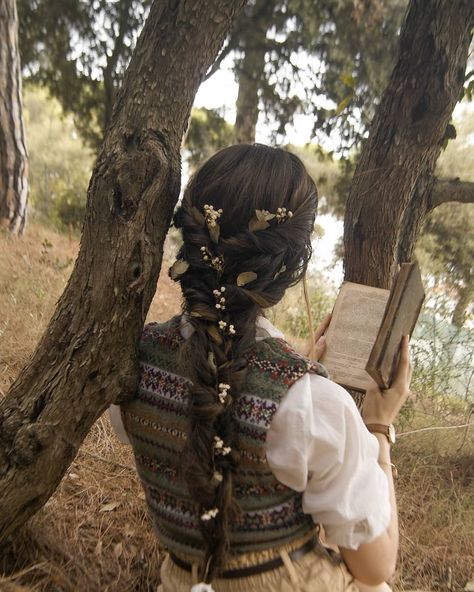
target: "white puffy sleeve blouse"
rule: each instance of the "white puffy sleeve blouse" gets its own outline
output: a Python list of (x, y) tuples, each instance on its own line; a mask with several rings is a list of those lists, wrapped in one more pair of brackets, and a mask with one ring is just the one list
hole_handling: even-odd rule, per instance
[[(357, 549), (360, 544), (369, 542), (381, 535), (389, 525), (391, 512), (387, 477), (377, 462), (379, 450), (378, 440), (367, 431), (356, 405), (347, 391), (332, 381), (315, 374), (306, 374), (291, 386), (273, 418), (266, 440), (267, 460), (276, 478), (288, 487), (303, 493), (303, 510), (313, 516), (314, 521), (324, 527), (327, 542), (350, 549)], [(269, 337), (284, 337), (267, 319), (260, 317), (257, 322), (257, 340)], [(128, 443), (118, 406), (111, 406), (110, 415), (115, 431), (121, 440)], [(192, 326), (183, 319), (180, 330), (184, 338), (188, 338), (192, 332)]]

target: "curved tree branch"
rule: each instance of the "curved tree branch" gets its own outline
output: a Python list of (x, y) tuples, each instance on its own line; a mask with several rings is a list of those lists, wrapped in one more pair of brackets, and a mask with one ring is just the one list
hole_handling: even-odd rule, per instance
[(452, 179), (436, 179), (436, 180), (431, 193), (429, 206), (431, 210), (443, 203), (449, 202), (470, 203), (474, 203), (474, 182), (464, 181), (458, 178), (454, 178)]

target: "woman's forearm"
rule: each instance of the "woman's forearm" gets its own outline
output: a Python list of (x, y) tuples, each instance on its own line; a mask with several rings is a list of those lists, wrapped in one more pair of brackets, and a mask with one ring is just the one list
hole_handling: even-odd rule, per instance
[(341, 553), (347, 566), (355, 578), (368, 585), (377, 585), (389, 579), (393, 574), (395, 569), (398, 550), (398, 518), (394, 487), (390, 454), (390, 446), (386, 438), (381, 434), (374, 434), (379, 441), (380, 449), (378, 460), (387, 477), (391, 510), (391, 519), (387, 530), (373, 541), (362, 545), (356, 550), (341, 548)]

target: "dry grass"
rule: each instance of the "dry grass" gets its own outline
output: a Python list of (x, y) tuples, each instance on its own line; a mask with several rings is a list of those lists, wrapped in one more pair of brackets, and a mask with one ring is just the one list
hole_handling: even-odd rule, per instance
[[(133, 468), (132, 454), (113, 435), (108, 418), (102, 417), (94, 426), (55, 494), (38, 514), (0, 551), (0, 591), (77, 592), (143, 592), (155, 590), (159, 581), (160, 554), (147, 515), (141, 490)], [(402, 530), (400, 563), (395, 583), (395, 589), (446, 590), (462, 590), (467, 580), (473, 578), (474, 552), (474, 516), (473, 457), (474, 445), (471, 431), (454, 430), (447, 432), (429, 432), (404, 436), (393, 453), (400, 472), (398, 492)], [(77, 242), (32, 223), (22, 240), (0, 235), (0, 394), (6, 391), (18, 372), (27, 360), (53, 312), (54, 306), (67, 281), (78, 246)], [(180, 307), (177, 287), (163, 274), (148, 318), (166, 319)], [(440, 425), (441, 419), (419, 414), (406, 430), (432, 423)], [(457, 412), (443, 422), (463, 423), (463, 417)]]

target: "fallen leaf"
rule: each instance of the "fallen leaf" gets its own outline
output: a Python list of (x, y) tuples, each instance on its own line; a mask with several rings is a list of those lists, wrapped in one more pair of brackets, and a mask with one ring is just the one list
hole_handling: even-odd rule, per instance
[(260, 220), (259, 219), (255, 217), (250, 220), (248, 227), (249, 231), (254, 232), (258, 230), (262, 230), (267, 228), (271, 225), (265, 220), (266, 219)]
[(215, 224), (217, 225), (208, 228), (209, 232), (209, 235), (212, 241), (217, 244), (219, 240), (220, 232), (220, 228), (218, 224)]
[(258, 277), (256, 273), (251, 271), (247, 272), (240, 273), (236, 280), (237, 286), (243, 286), (253, 281)]
[(256, 212), (256, 216), (257, 220), (262, 221), (264, 220), (267, 221), (271, 220), (275, 218), (275, 214), (273, 214), (266, 210), (258, 210), (257, 208)]
[(120, 502), (114, 501), (107, 504), (106, 504), (100, 508), (99, 512), (107, 512), (115, 510), (120, 504)]
[(169, 271), (169, 275), (172, 280), (176, 280), (177, 279), (186, 272), (189, 267), (189, 263), (187, 261), (178, 259), (173, 264), (170, 268)]
[(94, 553), (96, 556), (100, 556), (102, 555), (103, 541), (101, 540), (99, 540), (96, 545), (94, 552)]
[(144, 492), (142, 491), (138, 494), (138, 498), (142, 500), (146, 500), (146, 497)]
[(114, 555), (117, 559), (122, 555), (123, 549), (123, 544), (122, 542), (118, 542), (114, 547), (113, 551)]
[(124, 528), (124, 533), (126, 537), (130, 537), (135, 535), (136, 531), (133, 529), (129, 523), (127, 523)]

